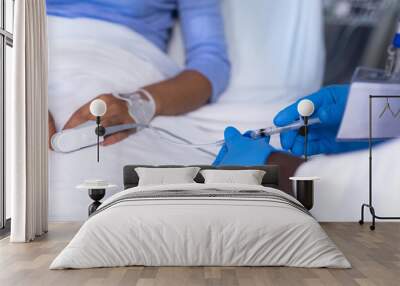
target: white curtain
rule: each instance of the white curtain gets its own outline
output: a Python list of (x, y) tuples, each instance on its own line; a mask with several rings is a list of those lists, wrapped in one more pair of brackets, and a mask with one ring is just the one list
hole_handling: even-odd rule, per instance
[(7, 98), (9, 107), (6, 113), (7, 130), (6, 157), (8, 186), (11, 191), (11, 233), (10, 242), (25, 242), (30, 241), (46, 232), (48, 225), (48, 147), (47, 139), (48, 129), (47, 124), (48, 120), (47, 95), (47, 68), (48, 64), (46, 14), (45, 0), (15, 0), (14, 49), (13, 91), (11, 98)]

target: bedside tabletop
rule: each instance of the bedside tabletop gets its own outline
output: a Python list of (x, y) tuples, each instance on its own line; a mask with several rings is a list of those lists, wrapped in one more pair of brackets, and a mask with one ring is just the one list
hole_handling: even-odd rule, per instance
[(318, 180), (321, 178), (314, 176), (310, 176), (308, 177), (290, 177), (289, 179), (293, 181), (296, 181), (296, 197), (298, 201), (302, 203), (304, 207), (308, 210), (310, 210), (313, 208), (314, 200), (314, 181)]
[(308, 181), (313, 180), (311, 181), (320, 180), (320, 177), (314, 176), (310, 176), (308, 177), (291, 177), (288, 179), (295, 181)]

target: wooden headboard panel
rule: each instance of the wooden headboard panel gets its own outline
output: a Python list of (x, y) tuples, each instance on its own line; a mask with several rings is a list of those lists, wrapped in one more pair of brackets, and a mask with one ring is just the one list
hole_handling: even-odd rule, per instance
[[(216, 167), (208, 165), (194, 165), (202, 169), (211, 169), (234, 170), (242, 170), (251, 169), (262, 170), (267, 171), (263, 178), (262, 183), (263, 186), (279, 189), (279, 166), (275, 165), (251, 166), (226, 166)], [(159, 168), (184, 167), (186, 167), (181, 165), (162, 165), (158, 166), (150, 165), (126, 165), (123, 170), (123, 175), (124, 189), (132, 188), (138, 186), (139, 178), (135, 170), (136, 167)], [(204, 179), (199, 172), (195, 179), (196, 183), (204, 183)]]

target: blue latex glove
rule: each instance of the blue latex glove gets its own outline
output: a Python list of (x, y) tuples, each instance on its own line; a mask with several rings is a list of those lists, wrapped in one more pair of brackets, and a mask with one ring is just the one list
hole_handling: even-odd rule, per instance
[[(308, 128), (308, 140), (307, 155), (323, 154), (332, 154), (339, 153), (367, 148), (368, 144), (364, 142), (337, 142), (336, 137), (344, 111), (349, 91), (349, 85), (337, 85), (323, 88), (317, 92), (301, 99), (311, 99), (315, 106), (315, 110), (312, 118), (318, 117), (322, 123), (313, 125)], [(281, 133), (280, 138), (281, 144), (283, 149), (290, 151), (295, 155), (299, 156), (304, 154), (304, 137), (298, 134), (298, 130)], [(284, 126), (300, 119), (297, 109), (297, 105), (300, 100), (295, 103), (287, 107), (278, 113), (274, 119), (275, 126)]]
[(243, 166), (258, 165), (264, 165), (270, 154), (275, 150), (269, 143), (269, 137), (265, 137), (256, 139), (251, 138), (249, 132), (242, 135), (235, 127), (227, 127), (224, 132), (224, 137), (225, 143), (222, 147), (213, 163), (214, 166), (229, 165), (239, 165)]

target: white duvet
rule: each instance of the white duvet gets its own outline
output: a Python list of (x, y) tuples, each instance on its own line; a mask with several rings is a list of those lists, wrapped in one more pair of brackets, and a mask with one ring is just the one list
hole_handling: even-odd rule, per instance
[(278, 190), (261, 186), (222, 184), (181, 184), (173, 185), (138, 187), (121, 192), (109, 198), (102, 205), (104, 209), (88, 219), (69, 244), (51, 264), (50, 269), (105, 267), (135, 265), (158, 266), (216, 265), (223, 266), (233, 265), (315, 267), (349, 268), (350, 264), (313, 217), (297, 208), (279, 201), (248, 197), (189, 197), (155, 198), (121, 201), (115, 204), (111, 204), (122, 196), (149, 191), (186, 190), (203, 192), (211, 189), (215, 191), (246, 191), (256, 190), (283, 197), (294, 202), (298, 201)]

